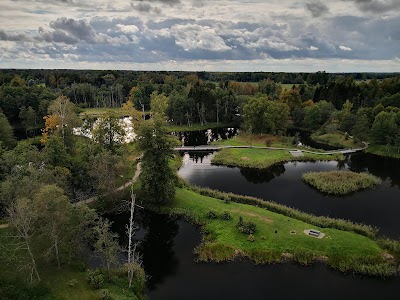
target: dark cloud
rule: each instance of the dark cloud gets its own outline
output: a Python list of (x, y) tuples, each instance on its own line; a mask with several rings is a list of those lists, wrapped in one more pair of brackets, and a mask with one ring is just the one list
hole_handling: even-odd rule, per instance
[(152, 12), (158, 14), (159, 14), (162, 12), (160, 8), (158, 6), (154, 6), (151, 4), (147, 2), (143, 2), (133, 1), (135, 2), (131, 2), (131, 4), (132, 8), (141, 12), (145, 12), (148, 13)]
[(308, 10), (314, 18), (315, 17), (319, 17), (329, 12), (329, 8), (323, 3), (320, 1), (315, 1), (311, 2), (307, 2), (305, 5), (306, 10)]
[(375, 13), (377, 14), (391, 11), (395, 12), (399, 10), (400, 8), (400, 1), (398, 0), (341, 0), (343, 1), (350, 2), (354, 2), (355, 4), (361, 11), (371, 13)]
[(76, 19), (62, 17), (54, 21), (50, 21), (50, 27), (54, 29), (58, 34), (61, 38), (60, 32), (64, 32), (65, 36), (88, 42), (89, 43), (94, 43), (99, 42), (98, 36), (92, 26), (83, 20), (74, 20)]
[(182, 2), (179, 0), (132, 0), (131, 3), (158, 3), (170, 5), (172, 6), (173, 5), (179, 4)]
[(15, 42), (24, 41), (32, 41), (33, 39), (27, 35), (23, 33), (8, 33), (3, 30), (0, 29), (0, 40), (7, 41), (17, 41)]

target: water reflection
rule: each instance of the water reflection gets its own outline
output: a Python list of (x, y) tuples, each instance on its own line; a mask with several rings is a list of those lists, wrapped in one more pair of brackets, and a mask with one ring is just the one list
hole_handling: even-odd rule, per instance
[(279, 176), (285, 173), (285, 168), (283, 164), (276, 164), (267, 169), (256, 169), (244, 168), (240, 168), (240, 172), (247, 181), (256, 184), (266, 183)]
[[(273, 168), (262, 171), (250, 169), (231, 168), (220, 166), (214, 166), (210, 163), (212, 155), (202, 156), (201, 160), (196, 160), (192, 154), (185, 154), (185, 162), (179, 171), (179, 175), (193, 184), (236, 194), (253, 196), (266, 200), (270, 200), (314, 214), (346, 219), (361, 223), (377, 226), (381, 234), (400, 239), (400, 218), (397, 217), (400, 210), (400, 191), (399, 187), (400, 175), (398, 171), (400, 166), (397, 160), (383, 159), (379, 157), (361, 153), (350, 155), (345, 161), (315, 162), (292, 162), (274, 166)], [(375, 187), (359, 191), (349, 195), (340, 197), (325, 195), (305, 184), (301, 178), (303, 173), (314, 171), (330, 171), (338, 169), (368, 172), (381, 178), (383, 183)]]
[(192, 146), (207, 145), (214, 141), (225, 140), (231, 138), (235, 136), (239, 133), (239, 129), (232, 127), (228, 127), (224, 128), (216, 128), (204, 130), (194, 131), (177, 132), (171, 133), (177, 137), (182, 142), (182, 146)]

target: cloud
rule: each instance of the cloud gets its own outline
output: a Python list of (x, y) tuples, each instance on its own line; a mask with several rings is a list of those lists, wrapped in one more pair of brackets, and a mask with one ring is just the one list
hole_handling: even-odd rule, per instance
[(340, 50), (345, 51), (352, 51), (352, 48), (341, 45), (339, 47)]
[(319, 17), (329, 12), (329, 8), (323, 3), (319, 0), (311, 2), (307, 2), (305, 5), (305, 9), (309, 11), (313, 17)]
[(122, 32), (127, 33), (135, 33), (139, 31), (139, 28), (135, 25), (129, 25), (117, 24), (117, 28)]
[(0, 29), (0, 40), (5, 41), (33, 41), (33, 39), (24, 33), (8, 33), (3, 30)]
[(319, 48), (314, 46), (310, 46), (309, 49), (309, 50), (314, 51), (318, 51), (319, 49)]
[(341, 1), (352, 2), (357, 6), (360, 11), (367, 12), (377, 14), (392, 11), (397, 12), (400, 8), (400, 1), (398, 0), (343, 0)]

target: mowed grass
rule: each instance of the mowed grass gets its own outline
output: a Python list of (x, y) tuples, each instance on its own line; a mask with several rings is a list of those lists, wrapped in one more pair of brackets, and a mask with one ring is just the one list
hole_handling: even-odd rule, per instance
[(391, 146), (379, 145), (371, 145), (365, 150), (368, 154), (369, 153), (384, 157), (388, 157), (400, 159), (400, 147)]
[[(303, 147), (298, 147), (295, 145), (293, 143), (294, 138), (285, 136), (268, 134), (264, 134), (260, 136), (259, 134), (250, 134), (246, 132), (241, 132), (239, 135), (227, 140), (221, 140), (213, 142), (213, 145), (226, 146), (248, 146), (267, 147), (265, 146), (279, 148), (302, 149), (306, 149)], [(324, 150), (311, 148), (307, 147), (306, 150), (317, 152), (321, 152), (321, 153), (325, 152)]]
[(343, 160), (344, 156), (341, 154), (337, 154), (329, 155), (308, 153), (304, 152), (304, 156), (296, 157), (292, 156), (287, 150), (277, 150), (244, 148), (223, 149), (215, 154), (212, 160), (212, 164), (236, 167), (240, 167), (264, 169), (278, 163), (283, 163), (291, 161), (320, 161)]
[(321, 135), (312, 134), (311, 139), (318, 143), (324, 144), (335, 147), (346, 148), (362, 148), (364, 145), (360, 142), (353, 141), (355, 140), (351, 138), (346, 138), (345, 134), (337, 132), (335, 133), (329, 133)]
[(328, 172), (312, 172), (306, 173), (302, 175), (303, 180), (320, 191), (328, 194), (343, 195), (349, 194), (358, 190), (368, 188), (381, 183), (380, 179), (372, 175), (365, 173), (357, 173), (349, 171), (330, 171)]
[(121, 117), (126, 116), (126, 113), (121, 109), (123, 108), (85, 108), (80, 111), (79, 116), (82, 118), (87, 117), (94, 118), (103, 117), (112, 114)]
[[(320, 228), (301, 221), (254, 206), (232, 202), (228, 204), (221, 200), (200, 195), (190, 190), (178, 188), (172, 210), (175, 213), (185, 215), (202, 224), (205, 235), (203, 244), (198, 248), (199, 258), (203, 260), (218, 261), (231, 260), (238, 255), (246, 256), (258, 263), (266, 263), (271, 262), (271, 252), (275, 258), (274, 261), (281, 261), (283, 256), (297, 255), (302, 252), (315, 259), (322, 257), (333, 257), (343, 259), (373, 257), (379, 260), (384, 252), (376, 242), (367, 237), (351, 232), (328, 228)], [(248, 241), (248, 235), (240, 232), (236, 226), (240, 216), (246, 221), (251, 221), (257, 226), (253, 241)], [(232, 216), (232, 220), (208, 219), (207, 214), (210, 210), (220, 214), (227, 212)], [(318, 239), (306, 235), (303, 231), (309, 229), (316, 229), (326, 234), (324, 238)], [(294, 230), (297, 234), (291, 234)]]

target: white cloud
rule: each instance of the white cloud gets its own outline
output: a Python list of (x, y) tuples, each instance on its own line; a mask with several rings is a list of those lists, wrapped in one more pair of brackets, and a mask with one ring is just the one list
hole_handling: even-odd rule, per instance
[(318, 51), (319, 49), (319, 48), (314, 46), (310, 46), (309, 49), (309, 50), (314, 51)]
[(340, 50), (345, 51), (352, 51), (353, 49), (352, 48), (341, 45), (339, 47)]
[(119, 30), (124, 33), (136, 33), (140, 30), (139, 29), (136, 25), (128, 25), (118, 24), (116, 25)]

